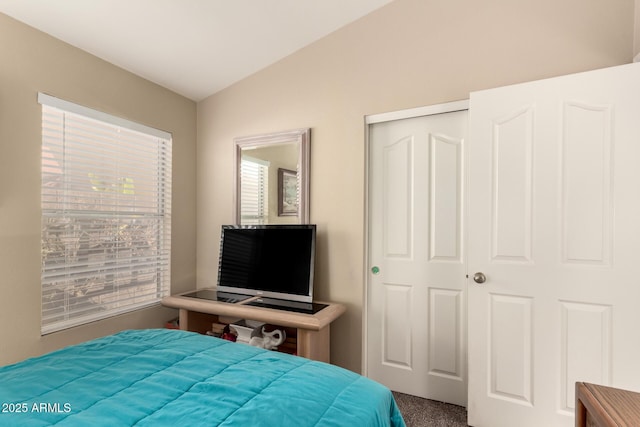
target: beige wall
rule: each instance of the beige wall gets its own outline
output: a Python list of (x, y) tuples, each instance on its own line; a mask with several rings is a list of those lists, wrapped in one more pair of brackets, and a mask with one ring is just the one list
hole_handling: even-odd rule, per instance
[(634, 31), (635, 29), (634, 36), (634, 56), (638, 62), (640, 59), (640, 0), (635, 0), (635, 12), (634, 16), (635, 20)]
[(128, 328), (159, 327), (176, 312), (159, 307), (144, 310), (42, 337), (40, 333), (40, 174), (41, 110), (36, 100), (39, 91), (173, 133), (172, 285), (174, 293), (192, 288), (195, 282), (195, 201), (196, 103), (184, 98), (0, 14), (0, 365), (66, 345)]
[(464, 0), (396, 0), (383, 8), (198, 104), (198, 286), (203, 287), (215, 284), (220, 224), (232, 222), (234, 137), (305, 127), (311, 127), (311, 222), (318, 224), (318, 249), (315, 290), (318, 298), (346, 303), (348, 310), (332, 327), (332, 361), (357, 372), (361, 369), (364, 277), (365, 157), (364, 115), (466, 99), (471, 91), (631, 62), (632, 57), (634, 0), (485, 0), (481, 2)]

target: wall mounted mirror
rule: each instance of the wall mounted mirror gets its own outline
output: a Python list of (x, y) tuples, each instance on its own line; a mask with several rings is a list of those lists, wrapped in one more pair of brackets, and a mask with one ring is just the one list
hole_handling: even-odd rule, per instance
[(237, 224), (266, 224), (309, 223), (309, 178), (310, 128), (245, 137), (235, 138), (236, 151), (235, 174), (236, 185), (235, 216)]

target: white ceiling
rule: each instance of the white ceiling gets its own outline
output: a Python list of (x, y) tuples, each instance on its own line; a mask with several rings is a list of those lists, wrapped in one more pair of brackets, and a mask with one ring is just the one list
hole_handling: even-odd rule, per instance
[(0, 0), (1, 12), (118, 66), (196, 101), (200, 100), (242, 79), (384, 5), (393, 0)]

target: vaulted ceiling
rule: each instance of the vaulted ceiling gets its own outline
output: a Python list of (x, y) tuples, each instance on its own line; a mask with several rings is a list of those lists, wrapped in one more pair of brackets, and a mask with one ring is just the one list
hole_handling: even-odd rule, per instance
[(388, 3), (393, 0), (0, 0), (1, 12), (107, 61), (196, 101), (200, 100), (244, 78)]

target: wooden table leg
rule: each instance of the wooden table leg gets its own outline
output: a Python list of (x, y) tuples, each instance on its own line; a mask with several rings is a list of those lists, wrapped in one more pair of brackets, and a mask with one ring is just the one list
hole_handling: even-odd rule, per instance
[(330, 363), (330, 325), (328, 325), (317, 331), (298, 329), (297, 340), (298, 355), (310, 359)]

